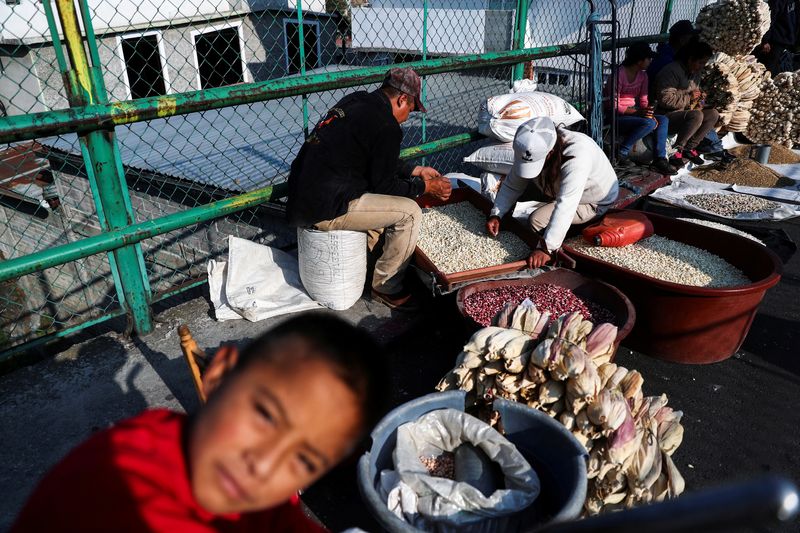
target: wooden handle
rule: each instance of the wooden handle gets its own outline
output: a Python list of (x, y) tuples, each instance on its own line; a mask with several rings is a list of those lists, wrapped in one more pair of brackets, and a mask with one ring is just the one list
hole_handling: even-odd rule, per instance
[(197, 393), (201, 403), (206, 403), (206, 398), (202, 383), (202, 370), (206, 367), (205, 352), (199, 348), (190, 331), (187, 325), (181, 324), (178, 329), (180, 340), (181, 348), (190, 370)]

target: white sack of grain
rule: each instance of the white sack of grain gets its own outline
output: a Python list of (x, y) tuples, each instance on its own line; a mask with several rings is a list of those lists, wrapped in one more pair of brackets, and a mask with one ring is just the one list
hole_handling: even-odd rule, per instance
[(559, 97), (548, 93), (538, 92), (525, 93), (506, 94), (491, 97), (481, 104), (478, 115), (478, 131), (482, 134), (496, 139), (502, 142), (509, 142), (513, 141), (517, 128), (526, 121), (538, 117), (549, 117), (557, 124), (571, 125), (585, 119), (571, 104)]
[(367, 269), (366, 256), (367, 252), (366, 233), (353, 231), (321, 231), (297, 228), (298, 246), (299, 270), (303, 285), (314, 300), (331, 309), (338, 310), (348, 309), (359, 299), (363, 292)]
[[(504, 532), (503, 521), (486, 522), (487, 518), (497, 518), (507, 516), (526, 508), (536, 500), (541, 490), (539, 478), (528, 462), (512, 443), (488, 424), (464, 412), (453, 409), (439, 409), (427, 413), (414, 421), (397, 427), (396, 447), (392, 455), (395, 471), (382, 471), (378, 491), (390, 501), (402, 503), (402, 499), (392, 498), (392, 492), (402, 490), (402, 486), (387, 485), (386, 480), (399, 481), (416, 495), (412, 500), (417, 509), (397, 508), (390, 509), (401, 519), (415, 515), (423, 520), (413, 520), (414, 525), (428, 531), (451, 530), (456, 527), (459, 531)], [(493, 462), (497, 464), (504, 474), (505, 486), (486, 496), (477, 488), (466, 482), (431, 475), (420, 458), (436, 457), (445, 452), (454, 452), (462, 443), (469, 443), (478, 448)]]
[(497, 143), (489, 144), (478, 149), (464, 159), (464, 162), (473, 164), (484, 171), (506, 175), (511, 171), (514, 159), (514, 155), (513, 146), (511, 142), (505, 143)]

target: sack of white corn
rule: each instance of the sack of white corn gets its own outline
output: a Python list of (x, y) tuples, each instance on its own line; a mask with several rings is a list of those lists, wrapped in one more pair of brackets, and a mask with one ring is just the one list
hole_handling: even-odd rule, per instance
[(485, 171), (505, 175), (510, 173), (514, 160), (514, 154), (512, 142), (506, 142), (504, 143), (495, 143), (489, 144), (478, 149), (468, 156), (463, 159), (464, 162), (472, 164)]
[(559, 97), (548, 93), (538, 92), (506, 94), (491, 97), (481, 104), (478, 115), (478, 132), (502, 142), (509, 142), (513, 141), (517, 128), (526, 121), (538, 117), (550, 117), (555, 124), (571, 125), (585, 119), (571, 104)]
[(762, 0), (719, 0), (714, 3), (702, 8), (697, 17), (695, 25), (700, 32), (701, 40), (708, 43), (714, 50), (723, 52), (732, 56), (748, 54), (759, 44), (770, 25), (770, 12), (769, 5)]
[(766, 68), (751, 55), (731, 57), (723, 52), (716, 52), (706, 66), (701, 81), (701, 85), (708, 94), (706, 104), (715, 108), (720, 112), (720, 125), (724, 126), (727, 131), (738, 132), (745, 132), (751, 116), (750, 110), (755, 100), (759, 95)]
[(749, 139), (758, 143), (767, 143), (782, 144), (790, 147), (794, 144), (800, 143), (800, 123), (796, 123), (796, 117), (800, 117), (800, 71), (780, 73), (772, 79), (768, 74), (761, 85), (761, 90), (750, 111), (751, 115), (746, 134)]
[(534, 306), (524, 310), (531, 315), (514, 322), (530, 326), (529, 331), (491, 327), (484, 328), (475, 333), (456, 360), (456, 366), (439, 382), (438, 391), (459, 389), (468, 391), (468, 400), (477, 404), (488, 423), (502, 423), (490, 406), (495, 397), (522, 402), (560, 421), (586, 448), (589, 454), (588, 471), (589, 485), (584, 507), (587, 515), (676, 497), (683, 492), (685, 484), (671, 457), (683, 439), (682, 413), (667, 406), (667, 396), (643, 397), (641, 373), (611, 363), (618, 328), (607, 323), (594, 326), (578, 313), (565, 315), (552, 322), (542, 339), (530, 335), (539, 330), (540, 315)]

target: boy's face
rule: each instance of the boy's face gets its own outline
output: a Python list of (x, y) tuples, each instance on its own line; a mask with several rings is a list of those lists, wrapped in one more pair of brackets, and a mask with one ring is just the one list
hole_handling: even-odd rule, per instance
[(312, 484), (350, 452), (360, 433), (361, 414), (357, 396), (334, 374), (330, 365), (316, 357), (302, 357), (307, 350), (305, 341), (293, 338), (284, 340), (275, 348), (287, 353), (276, 362), (253, 361), (243, 370), (231, 375), (198, 414), (189, 435), (188, 460), (192, 490), (199, 504), (208, 511), (218, 514), (246, 512), (265, 509), (284, 503), (299, 490)]

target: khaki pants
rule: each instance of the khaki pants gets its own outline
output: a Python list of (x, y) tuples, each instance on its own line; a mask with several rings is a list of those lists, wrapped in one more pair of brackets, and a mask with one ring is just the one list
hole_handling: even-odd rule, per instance
[(375, 290), (385, 294), (396, 294), (402, 291), (403, 287), (402, 283), (405, 271), (410, 261), (417, 243), (422, 216), (421, 209), (415, 201), (404, 197), (366, 193), (359, 198), (350, 202), (346, 214), (331, 220), (325, 221), (315, 224), (316, 229), (324, 231), (346, 230), (367, 232), (370, 248), (374, 246), (382, 231), (385, 239), (382, 253), (375, 265), (372, 286)]
[(718, 121), (719, 117), (719, 112), (714, 109), (707, 109), (701, 110), (696, 110), (676, 111), (665, 114), (669, 121), (669, 134), (677, 133), (677, 139), (672, 147), (690, 150), (695, 149), (697, 146), (714, 127)]
[[(529, 217), (529, 224), (533, 230), (540, 233), (547, 227), (549, 223), (555, 208), (556, 202), (550, 202), (535, 210)], [(606, 206), (599, 207), (595, 204), (579, 204), (572, 222), (572, 224), (584, 224), (601, 215), (609, 208)]]

